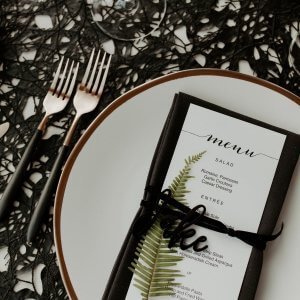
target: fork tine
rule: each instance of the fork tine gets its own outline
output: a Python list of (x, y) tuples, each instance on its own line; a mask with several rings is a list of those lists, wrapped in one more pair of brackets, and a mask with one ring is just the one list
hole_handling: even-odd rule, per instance
[(75, 70), (73, 74), (73, 77), (68, 90), (65, 96), (66, 98), (70, 98), (72, 92), (75, 84), (76, 82), (77, 75), (79, 67), (79, 63), (78, 62)]
[(61, 94), (61, 95), (64, 99), (65, 94), (69, 84), (70, 80), (71, 74), (73, 70), (74, 61), (72, 61), (71, 67), (69, 69), (68, 75), (63, 87)]
[(60, 61), (58, 67), (54, 76), (54, 78), (50, 87), (50, 90), (54, 92), (58, 79), (60, 72), (61, 68), (64, 58), (64, 56), (63, 56)]
[(60, 81), (57, 88), (56, 89), (55, 93), (58, 95), (60, 95), (62, 86), (64, 81), (65, 76), (69, 62), (69, 60), (68, 58), (62, 74), (60, 80)]
[(98, 88), (101, 74), (102, 74), (103, 68), (104, 63), (106, 56), (107, 53), (105, 51), (103, 58), (101, 62), (101, 65), (100, 65), (96, 79), (91, 92), (94, 95), (96, 95), (96, 92)]
[(88, 64), (86, 68), (86, 70), (81, 84), (84, 86), (85, 86), (88, 78), (88, 76), (90, 72), (91, 65), (93, 60), (95, 49), (96, 48), (93, 48)]
[(90, 92), (94, 78), (98, 63), (100, 55), (100, 51), (101, 52), (99, 49), (96, 59), (96, 60), (94, 64), (94, 66), (91, 74), (90, 77), (87, 87), (87, 91)]
[(111, 61), (112, 55), (113, 54), (110, 54), (106, 67), (101, 83), (97, 93), (98, 96), (100, 97), (103, 91), (104, 86), (106, 81), (107, 76)]

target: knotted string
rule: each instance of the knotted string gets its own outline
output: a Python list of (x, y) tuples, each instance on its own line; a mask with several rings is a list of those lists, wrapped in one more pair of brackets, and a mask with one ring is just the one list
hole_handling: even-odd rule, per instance
[[(146, 191), (153, 193), (155, 201), (141, 201), (141, 206), (145, 208), (143, 214), (138, 218), (133, 227), (133, 233), (139, 236), (146, 233), (153, 224), (159, 215), (165, 220), (169, 218), (183, 221), (187, 218), (193, 222), (189, 224), (196, 225), (237, 238), (246, 243), (260, 250), (265, 250), (267, 242), (275, 240), (281, 233), (283, 229), (283, 223), (279, 232), (273, 235), (254, 233), (246, 231), (238, 230), (228, 227), (220, 221), (208, 217), (204, 215), (206, 209), (204, 205), (199, 205), (192, 209), (179, 202), (172, 197), (172, 193), (170, 189), (167, 189), (160, 193), (151, 186), (146, 188)], [(173, 234), (177, 235), (180, 228), (176, 228)], [(199, 208), (203, 208), (200, 213), (196, 210)], [(174, 243), (170, 242), (172, 246)], [(172, 235), (171, 240), (172, 242)]]

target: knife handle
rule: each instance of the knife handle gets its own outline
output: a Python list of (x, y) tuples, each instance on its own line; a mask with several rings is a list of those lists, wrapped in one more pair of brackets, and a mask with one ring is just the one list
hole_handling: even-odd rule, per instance
[(37, 232), (40, 227), (47, 209), (49, 206), (51, 198), (57, 186), (61, 173), (63, 164), (68, 153), (69, 147), (68, 145), (63, 145), (56, 159), (46, 184), (43, 190), (37, 205), (34, 210), (34, 212), (30, 221), (29, 226), (27, 232), (27, 242), (30, 243), (34, 240)]
[(13, 201), (22, 184), (24, 179), (24, 175), (26, 171), (30, 161), (38, 143), (43, 135), (43, 130), (37, 129), (29, 142), (15, 171), (8, 183), (8, 184), (0, 200), (0, 221), (5, 217), (8, 207)]

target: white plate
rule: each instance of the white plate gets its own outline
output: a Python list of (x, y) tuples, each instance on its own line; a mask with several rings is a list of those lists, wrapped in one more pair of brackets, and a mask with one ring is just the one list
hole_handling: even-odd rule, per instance
[[(152, 156), (175, 93), (181, 91), (243, 114), (298, 133), (300, 129), (300, 98), (281, 88), (265, 81), (235, 72), (209, 69), (183, 71), (162, 77), (145, 84), (120, 97), (99, 115), (80, 140), (68, 160), (63, 172), (57, 194), (54, 216), (55, 237), (60, 268), (68, 292), (72, 299), (100, 299), (117, 255), (132, 220), (139, 206)], [(298, 214), (300, 210), (300, 168), (298, 163), (281, 216), (285, 224), (283, 235), (268, 245), (265, 255), (264, 265), (257, 293), (256, 300), (271, 300), (294, 299), (294, 295), (300, 294), (299, 278), (300, 274), (298, 250), (300, 246), (300, 236), (298, 232), (300, 221)]]

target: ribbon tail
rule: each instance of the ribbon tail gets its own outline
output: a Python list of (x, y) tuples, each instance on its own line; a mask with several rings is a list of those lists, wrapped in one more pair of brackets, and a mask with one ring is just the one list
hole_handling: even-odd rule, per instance
[(244, 231), (239, 231), (239, 230), (232, 232), (227, 233), (231, 236), (237, 237), (239, 239), (250, 245), (255, 247), (263, 251), (266, 247), (267, 242), (275, 240), (282, 232), (283, 230), (283, 223), (279, 232), (273, 235), (269, 235), (253, 233)]

